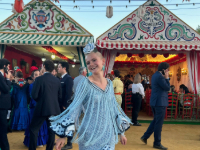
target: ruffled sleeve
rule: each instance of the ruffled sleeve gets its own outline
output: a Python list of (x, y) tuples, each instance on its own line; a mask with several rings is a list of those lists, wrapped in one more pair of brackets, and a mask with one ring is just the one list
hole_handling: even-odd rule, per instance
[(78, 85), (76, 91), (75, 96), (73, 101), (67, 109), (59, 115), (57, 116), (53, 116), (49, 118), (50, 122), (51, 122), (51, 126), (50, 127), (55, 133), (57, 135), (60, 137), (71, 137), (75, 131), (75, 123), (79, 121), (77, 121), (79, 117), (82, 110), (82, 105), (84, 100), (87, 95), (87, 83), (88, 85), (86, 78), (83, 78)]

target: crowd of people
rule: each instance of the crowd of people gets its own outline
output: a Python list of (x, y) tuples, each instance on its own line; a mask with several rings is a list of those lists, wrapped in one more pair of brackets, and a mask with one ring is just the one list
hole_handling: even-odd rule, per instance
[[(32, 75), (24, 80), (22, 71), (19, 67), (15, 67), (13, 73), (10, 69), (10, 62), (6, 59), (0, 59), (0, 146), (1, 150), (9, 150), (9, 143), (7, 137), (7, 130), (16, 131), (25, 131), (24, 145), (25, 145), (31, 150), (36, 150), (37, 146), (47, 145), (46, 150), (53, 150), (54, 145), (58, 150), (72, 149), (72, 142), (78, 141), (79, 149), (85, 150), (88, 149), (114, 149), (115, 145), (118, 141), (118, 135), (120, 135), (121, 144), (125, 145), (127, 140), (124, 134), (129, 127), (131, 122), (119, 106), (116, 100), (117, 93), (123, 93), (123, 83), (121, 88), (120, 87), (112, 88), (114, 87), (112, 82), (103, 77), (103, 70), (102, 70), (105, 60), (99, 52), (95, 50), (89, 53), (87, 49), (85, 49), (86, 60), (88, 69), (92, 74), (90, 77), (86, 77), (87, 73), (87, 69), (82, 66), (79, 70), (80, 75), (73, 80), (69, 73), (69, 64), (66, 62), (59, 62), (57, 70), (55, 70), (53, 61), (47, 60), (45, 61), (40, 69), (34, 66), (31, 69)], [(55, 133), (62, 138), (57, 140), (55, 146)], [(115, 81), (119, 76), (119, 72), (116, 72)], [(59, 79), (57, 75), (57, 71), (61, 76)], [(114, 90), (119, 90), (114, 94)], [(67, 136), (67, 140), (63, 138)]]
[[(36, 150), (36, 148), (45, 145), (47, 150), (53, 150), (54, 144), (57, 150), (63, 150), (72, 149), (72, 142), (78, 142), (80, 150), (114, 150), (116, 142), (118, 144), (118, 135), (120, 135), (120, 142), (124, 145), (128, 142), (124, 134), (131, 124), (135, 126), (142, 126), (137, 120), (141, 106), (142, 100), (145, 96), (145, 89), (151, 88), (151, 98), (150, 104), (154, 115), (154, 119), (147, 130), (140, 139), (147, 145), (147, 140), (154, 131), (154, 148), (161, 149), (168, 149), (161, 145), (161, 132), (165, 114), (166, 107), (168, 106), (168, 91), (175, 92), (174, 86), (170, 86), (169, 79), (169, 64), (163, 62), (158, 67), (158, 71), (152, 76), (151, 83), (151, 87), (143, 79), (141, 74), (139, 73), (134, 76), (128, 75), (123, 78), (118, 70), (114, 70), (113, 74), (107, 74), (105, 79), (103, 76), (103, 68), (105, 61), (101, 53), (96, 50), (93, 44), (88, 44), (84, 49), (87, 67), (83, 67), (79, 68), (79, 75), (74, 79), (70, 76), (69, 69), (69, 64), (66, 62), (59, 62), (56, 70), (52, 61), (46, 60), (40, 69), (34, 66), (31, 67), (32, 75), (24, 80), (22, 71), (18, 66), (14, 67), (14, 71), (10, 71), (10, 62), (6, 59), (0, 59), (0, 146), (1, 150), (10, 150), (7, 135), (7, 131), (25, 131), (25, 137), (23, 143), (31, 150)], [(124, 92), (132, 92), (132, 102), (133, 106), (132, 113), (132, 120), (129, 119), (123, 111), (124, 107)], [(184, 85), (180, 85), (180, 92), (185, 93), (189, 93), (188, 88)], [(55, 134), (61, 137), (55, 141)], [(90, 76), (86, 77), (88, 73), (87, 69), (90, 71)], [(57, 74), (61, 74), (59, 78)]]

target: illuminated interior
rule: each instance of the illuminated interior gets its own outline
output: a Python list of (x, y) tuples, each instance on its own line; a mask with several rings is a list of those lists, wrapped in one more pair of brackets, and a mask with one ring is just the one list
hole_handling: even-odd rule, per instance
[(115, 61), (135, 61), (150, 62), (161, 62), (166, 61), (178, 55), (172, 54), (170, 54), (166, 59), (163, 55), (157, 54), (157, 55), (154, 59), (151, 54), (145, 54), (144, 57), (140, 58), (138, 54), (133, 54), (132, 57), (128, 57), (127, 54), (121, 54), (117, 57), (116, 57)]

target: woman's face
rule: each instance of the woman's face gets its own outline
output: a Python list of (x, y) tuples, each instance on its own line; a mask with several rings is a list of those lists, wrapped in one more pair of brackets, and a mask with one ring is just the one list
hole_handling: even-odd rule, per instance
[(34, 80), (38, 77), (40, 76), (40, 72), (39, 71), (35, 71), (34, 74)]
[(184, 92), (183, 88), (179, 88), (179, 92), (181, 93), (185, 93)]
[(110, 76), (108, 75), (105, 77), (108, 79), (110, 79)]
[(92, 74), (99, 74), (102, 70), (103, 66), (105, 62), (105, 59), (103, 59), (96, 53), (93, 52), (87, 55), (86, 56), (86, 63), (88, 68), (91, 73), (92, 71)]

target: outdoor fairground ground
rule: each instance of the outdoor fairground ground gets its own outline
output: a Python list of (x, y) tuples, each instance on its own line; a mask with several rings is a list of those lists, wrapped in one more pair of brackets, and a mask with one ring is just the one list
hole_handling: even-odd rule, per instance
[[(168, 147), (169, 150), (200, 150), (200, 125), (184, 124), (164, 124), (162, 134), (162, 144), (167, 147)], [(140, 138), (146, 130), (149, 124), (147, 123), (142, 123), (141, 127), (130, 126), (132, 127), (126, 132), (126, 136), (128, 140), (128, 142), (126, 146), (122, 146), (121, 144), (118, 144), (115, 149), (116, 150), (153, 150), (153, 134), (151, 137), (148, 141), (148, 145), (144, 145), (140, 140)], [(19, 131), (21, 132), (17, 132), (9, 133), (8, 136), (10, 144), (10, 149), (13, 150), (27, 150), (28, 148), (23, 145), (24, 133), (25, 132)], [(78, 146), (77, 144), (73, 144), (73, 150), (78, 150)], [(37, 150), (45, 150), (45, 147), (41, 148), (37, 148)]]

